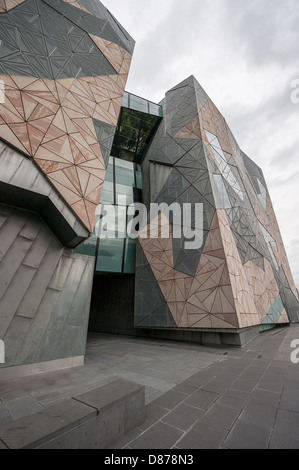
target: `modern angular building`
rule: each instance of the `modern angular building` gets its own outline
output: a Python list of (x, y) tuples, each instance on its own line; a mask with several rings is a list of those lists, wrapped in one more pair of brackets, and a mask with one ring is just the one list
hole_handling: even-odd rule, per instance
[[(28, 372), (83, 364), (88, 330), (196, 341), (206, 344), (243, 344), (264, 329), (299, 321), (299, 300), (262, 170), (240, 149), (225, 120), (193, 76), (166, 92), (164, 101), (156, 104), (126, 92), (125, 88), (135, 42), (99, 0), (0, 0), (0, 80), (4, 87), (4, 97), (0, 104), (0, 339), (5, 343), (5, 362), (0, 368)], [(148, 219), (136, 240), (129, 237), (126, 228), (133, 215), (127, 208), (133, 203), (179, 205), (199, 203), (203, 205), (203, 242), (198, 250), (188, 249), (185, 237), (174, 238), (174, 221), (162, 211), (154, 220)], [(115, 239), (103, 238), (98, 228), (107, 204), (116, 208), (118, 233)], [(170, 237), (143, 238), (149, 223), (166, 226)]]

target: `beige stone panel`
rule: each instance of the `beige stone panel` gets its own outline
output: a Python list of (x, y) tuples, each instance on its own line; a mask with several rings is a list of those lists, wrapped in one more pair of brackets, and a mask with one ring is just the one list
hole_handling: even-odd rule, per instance
[(74, 0), (62, 0), (65, 1), (67, 3), (68, 3), (77, 8), (83, 10), (83, 11), (92, 15), (92, 13), (87, 9), (81, 5), (78, 1)]
[(92, 231), (92, 228), (90, 224), (90, 220), (89, 219), (87, 210), (83, 199), (80, 199), (80, 200), (76, 202), (73, 204), (72, 205), (73, 210), (76, 212), (86, 227), (89, 228), (90, 231)]
[(257, 266), (251, 261), (248, 261), (245, 266), (247, 271), (245, 271), (248, 281), (251, 286), (257, 311), (259, 318), (260, 323), (262, 323), (267, 315), (271, 307), (279, 294), (279, 289), (277, 283), (275, 279), (274, 273), (270, 264), (267, 260), (264, 260), (265, 271), (264, 271)]
[(259, 318), (254, 300), (252, 289), (246, 275), (246, 270), (244, 270), (237, 248), (235, 244), (233, 235), (230, 229), (228, 220), (224, 210), (217, 210), (217, 214), (219, 222), (220, 230), (226, 255), (226, 260), (230, 278), (238, 318), (240, 327), (244, 327), (244, 319), (242, 314), (250, 314), (249, 316), (251, 320), (251, 325), (247, 325), (248, 321), (246, 320), (246, 326), (252, 326), (259, 323)]
[(289, 324), (289, 319), (287, 313), (285, 309), (283, 309), (282, 313), (277, 323), (280, 324)]
[(95, 43), (118, 74), (124, 73), (128, 73), (131, 65), (132, 56), (120, 46), (105, 39), (99, 37), (92, 34), (88, 34)]
[(205, 328), (210, 329), (212, 328), (212, 324), (211, 315), (203, 316), (205, 315), (199, 315), (197, 319), (195, 315), (193, 319), (193, 320), (194, 321), (189, 324), (189, 328)]
[(26, 123), (17, 123), (15, 124), (9, 124), (10, 128), (26, 149), (27, 153), (31, 154), (31, 148), (27, 125)]
[(199, 116), (197, 115), (173, 137), (176, 139), (177, 138), (198, 139), (202, 139), (202, 136), (200, 127)]
[[(89, 227), (90, 232), (92, 232), (95, 225), (96, 219), (96, 212), (98, 207), (98, 203), (95, 204), (87, 199), (84, 199), (84, 202), (86, 210), (87, 215), (89, 220), (89, 224), (88, 229)], [(101, 192), (101, 188), (98, 188), (98, 191)]]
[(5, 13), (11, 10), (17, 6), (25, 1), (26, 0), (1, 0), (0, 3), (0, 13)]
[[(9, 143), (13, 146), (25, 153), (27, 154), (27, 150), (26, 149), (21, 142), (16, 136), (12, 130), (11, 130), (7, 124), (1, 124), (0, 127), (0, 138)], [(1, 114), (1, 109), (0, 112)]]
[(212, 328), (229, 329), (235, 329), (235, 326), (223, 320), (218, 316), (214, 315), (211, 315), (211, 326)]
[(225, 120), (216, 107), (213, 102), (209, 99), (201, 110), (199, 114), (201, 130), (203, 140), (208, 144), (209, 142), (204, 131), (205, 129), (217, 136), (221, 146), (223, 150), (231, 154), (232, 154), (232, 148), (229, 137), (227, 125)]

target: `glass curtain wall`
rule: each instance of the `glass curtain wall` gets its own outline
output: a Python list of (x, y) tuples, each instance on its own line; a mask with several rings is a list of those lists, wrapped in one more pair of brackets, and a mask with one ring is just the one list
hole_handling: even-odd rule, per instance
[(116, 157), (138, 163), (142, 163), (151, 142), (159, 126), (163, 116), (161, 106), (134, 95), (130, 94), (126, 92), (124, 96), (119, 122), (117, 127), (112, 150), (112, 154)]
[[(142, 177), (140, 165), (131, 162), (110, 157), (100, 203), (97, 214), (95, 229), (92, 237), (76, 250), (77, 253), (84, 254), (96, 257), (96, 273), (114, 273), (135, 274), (136, 249), (136, 241), (131, 239), (127, 236), (126, 229), (130, 220), (128, 213), (128, 207), (135, 202), (142, 202)], [(106, 205), (114, 207), (115, 219), (115, 226), (116, 230), (114, 234), (115, 238), (99, 238), (100, 232), (100, 220), (103, 215), (107, 221), (107, 213), (105, 209)]]

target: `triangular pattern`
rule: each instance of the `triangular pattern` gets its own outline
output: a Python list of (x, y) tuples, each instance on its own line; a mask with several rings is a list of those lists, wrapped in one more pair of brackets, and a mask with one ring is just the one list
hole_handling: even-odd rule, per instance
[[(102, 6), (98, 12), (103, 15), (103, 19), (94, 16), (78, 2), (67, 1), (68, 6), (63, 6), (63, 2), (41, 1), (0, 0), (0, 38), (3, 44), (0, 77), (5, 86), (5, 102), (0, 104), (0, 137), (34, 160), (85, 225), (92, 232), (95, 221), (95, 215), (106, 173), (106, 168), (119, 115), (132, 55), (123, 48), (123, 32), (119, 32), (121, 38), (110, 28), (106, 10)], [(104, 38), (91, 33), (93, 25), (103, 31)], [(3, 14), (16, 7), (9, 15)], [(107, 34), (116, 41), (106, 39)]]
[[(203, 246), (196, 250), (185, 250), (185, 239), (170, 239), (166, 244), (160, 240), (140, 240), (141, 245), (162, 292), (178, 326), (184, 328), (245, 328), (264, 323), (274, 325), (299, 319), (298, 293), (294, 283), (274, 212), (261, 169), (241, 151), (223, 117), (192, 76), (167, 92), (163, 101), (164, 125), (154, 139), (147, 159), (158, 166), (154, 177), (158, 178), (161, 164), (168, 165), (170, 175), (165, 179), (155, 202), (172, 204), (203, 203)], [(192, 228), (196, 220), (191, 220)]]
[(199, 116), (195, 116), (192, 120), (177, 133), (174, 137), (175, 138), (180, 139), (178, 138), (193, 139), (202, 139), (201, 129), (200, 127)]
[(94, 41), (97, 46), (103, 53), (118, 74), (127, 74), (129, 71), (132, 59), (132, 56), (120, 46), (97, 36), (90, 34), (91, 39)]
[(77, 8), (82, 10), (83, 11), (92, 15), (92, 12), (91, 12), (77, 1), (75, 0), (62, 0)]
[(109, 124), (93, 119), (93, 122), (96, 133), (106, 167), (107, 167), (108, 163), (115, 133), (115, 127), (110, 124)]
[[(228, 128), (225, 120), (216, 107), (213, 102), (209, 99), (200, 111), (199, 113), (202, 138), (209, 147), (209, 141), (206, 136), (205, 129), (209, 131), (213, 134), (218, 137), (222, 150), (232, 155), (232, 147), (230, 141), (228, 132)], [(211, 154), (214, 152), (210, 152)]]
[[(218, 223), (217, 214), (215, 214), (195, 276), (191, 276), (175, 269), (174, 267), (172, 239), (143, 239), (143, 230), (140, 234), (139, 242), (157, 282), (173, 316), (177, 326), (181, 328), (202, 327), (207, 324), (220, 328), (225, 324), (225, 328), (237, 328), (239, 323), (232, 291), (230, 285), (230, 280)], [(162, 214), (154, 222), (160, 227), (170, 226), (166, 217)], [(144, 233), (150, 228), (146, 226)]]
[[(122, 98), (123, 89), (112, 77), (94, 77), (72, 80), (59, 80), (55, 82), (39, 79), (32, 81), (26, 78), (1, 76), (6, 85), (7, 93), (7, 100), (0, 107), (2, 122), (0, 126), (0, 136), (28, 155), (32, 156), (62, 195), (78, 214), (78, 202), (73, 193), (83, 199), (92, 193), (93, 210), (94, 214), (101, 195), (100, 189), (105, 178), (106, 163), (109, 156)], [(92, 185), (87, 187), (85, 192), (74, 177), (74, 167), (84, 169), (94, 180)], [(90, 213), (88, 217), (84, 215), (84, 224), (88, 222), (87, 226), (92, 232), (94, 220), (94, 216)], [(99, 123), (95, 129), (94, 123), (101, 122), (93, 117), (101, 118), (103, 132), (99, 134)], [(82, 210), (85, 206), (81, 205), (80, 210), (80, 217), (82, 221)], [(97, 188), (97, 199), (94, 192)], [(105, 100), (103, 107), (101, 99)]]
[(136, 277), (136, 290), (140, 293), (136, 295), (135, 304), (135, 327), (148, 327), (158, 325), (171, 327), (175, 327), (176, 325), (172, 316), (168, 305), (160, 290), (158, 285), (155, 281), (154, 275), (139, 244), (137, 244), (137, 262), (140, 267), (139, 273)]

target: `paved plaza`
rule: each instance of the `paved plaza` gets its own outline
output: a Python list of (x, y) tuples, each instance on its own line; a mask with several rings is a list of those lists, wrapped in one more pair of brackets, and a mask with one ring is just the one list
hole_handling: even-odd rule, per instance
[(291, 363), (291, 342), (299, 337), (299, 324), (286, 328), (276, 329), (263, 333), (242, 349), (226, 347), (207, 347), (196, 344), (97, 334), (89, 334), (85, 366), (10, 380), (0, 380), (0, 426), (43, 409), (121, 378), (144, 385), (146, 396), (146, 418), (144, 423), (121, 440), (113, 445), (113, 449), (232, 449), (299, 448), (299, 365)]

